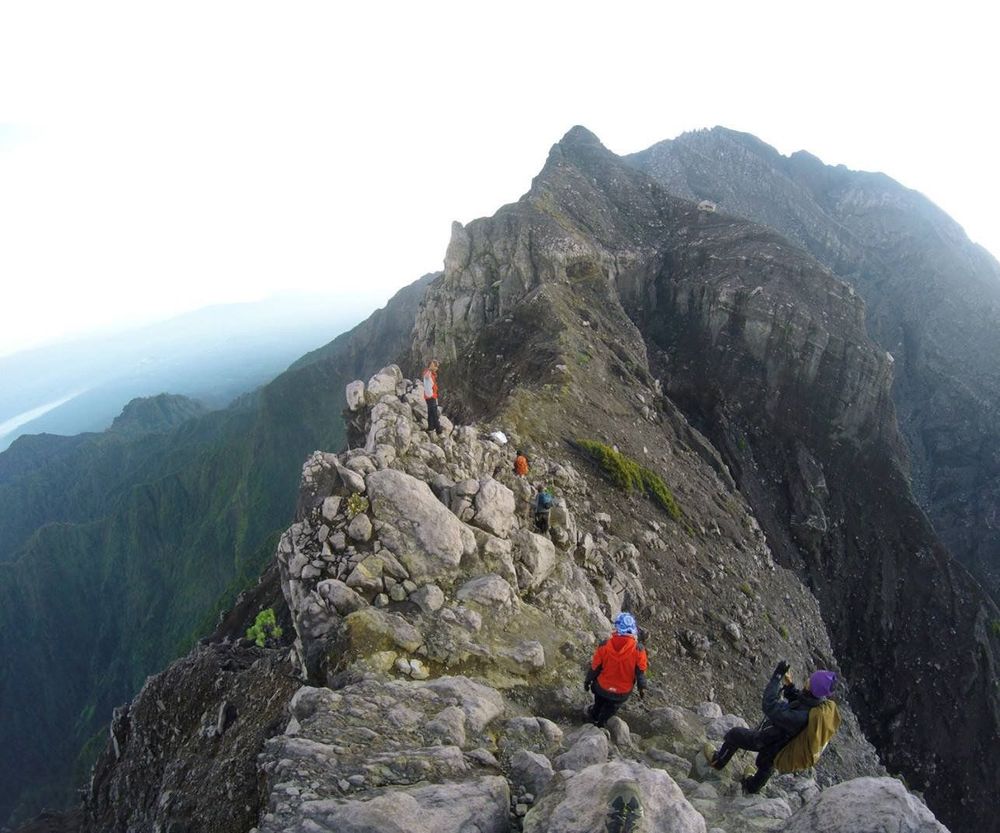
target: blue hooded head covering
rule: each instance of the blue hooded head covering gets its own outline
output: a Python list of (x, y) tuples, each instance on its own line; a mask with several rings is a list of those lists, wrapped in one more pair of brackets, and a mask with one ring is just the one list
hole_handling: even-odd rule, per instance
[(631, 635), (638, 638), (638, 632), (636, 620), (632, 614), (623, 611), (616, 616), (614, 620), (614, 629), (616, 634), (621, 635)]

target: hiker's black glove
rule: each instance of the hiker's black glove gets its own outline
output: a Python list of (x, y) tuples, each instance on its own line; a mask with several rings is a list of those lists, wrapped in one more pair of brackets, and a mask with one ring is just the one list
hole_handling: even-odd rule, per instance
[(790, 667), (789, 663), (785, 660), (781, 660), (777, 665), (774, 670), (773, 677), (782, 677), (789, 671)]
[(646, 691), (645, 688), (639, 688), (638, 691), (638, 695), (640, 700), (644, 700)]
[(586, 692), (590, 692), (591, 690), (591, 682), (589, 678), (584, 680), (584, 691)]

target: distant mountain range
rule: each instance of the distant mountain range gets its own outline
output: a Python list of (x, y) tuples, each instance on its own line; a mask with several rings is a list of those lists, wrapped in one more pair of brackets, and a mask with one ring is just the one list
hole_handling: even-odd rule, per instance
[(305, 352), (329, 342), (331, 335), (348, 329), (367, 313), (356, 300), (299, 294), (282, 296), (259, 302), (212, 306), (148, 326), (108, 335), (93, 336), (0, 357), (0, 451), (23, 434), (48, 433), (65, 435), (104, 430), (129, 400), (167, 392), (194, 398), (210, 409), (225, 407), (234, 398), (273, 378)]

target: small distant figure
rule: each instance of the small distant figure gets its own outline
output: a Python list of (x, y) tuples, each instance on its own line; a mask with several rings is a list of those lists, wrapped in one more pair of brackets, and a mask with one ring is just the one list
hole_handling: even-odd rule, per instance
[(646, 684), (645, 675), (648, 665), (648, 657), (644, 646), (638, 642), (638, 627), (633, 614), (623, 611), (616, 616), (612, 636), (597, 646), (584, 682), (584, 690), (594, 694), (594, 704), (588, 710), (588, 716), (597, 727), (603, 727), (629, 697), (634, 688), (638, 689), (640, 699), (644, 699)]
[(518, 450), (514, 463), (514, 474), (520, 477), (526, 477), (529, 471), (529, 465), (526, 455), (520, 450)]
[(757, 752), (756, 773), (742, 782), (744, 792), (750, 794), (760, 792), (775, 768), (782, 772), (792, 772), (810, 768), (815, 765), (839, 726), (840, 718), (836, 703), (829, 699), (837, 680), (836, 672), (823, 669), (815, 671), (810, 677), (804, 690), (800, 691), (794, 685), (789, 674), (789, 663), (780, 661), (764, 691), (762, 705), (765, 719), (757, 730), (735, 727), (727, 732), (722, 747), (713, 753), (706, 747), (705, 753), (710, 765), (716, 769), (724, 768), (738, 749), (744, 749)]
[(439, 418), (437, 372), (439, 368), (439, 363), (436, 359), (432, 359), (424, 371), (422, 376), (424, 397), (427, 408), (428, 422), (428, 431), (435, 431), (439, 436), (443, 433)]
[(537, 531), (544, 534), (548, 533), (549, 527), (550, 513), (553, 503), (553, 499), (552, 495), (542, 483), (537, 486), (537, 491), (534, 502), (534, 525)]

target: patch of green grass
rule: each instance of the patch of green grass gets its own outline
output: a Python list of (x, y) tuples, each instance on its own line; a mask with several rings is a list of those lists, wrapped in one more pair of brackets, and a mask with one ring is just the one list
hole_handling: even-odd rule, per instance
[(680, 521), (683, 514), (673, 495), (660, 476), (607, 445), (596, 441), (588, 440), (578, 440), (577, 445), (595, 460), (614, 485), (626, 492), (638, 491), (647, 494), (676, 521)]
[(991, 627), (992, 631), (995, 636), (1000, 636), (1000, 619), (994, 619), (991, 623)]
[(743, 582), (740, 586), (740, 590), (748, 597), (752, 598), (754, 594), (748, 582)]
[(274, 610), (270, 608), (259, 612), (253, 625), (246, 631), (246, 638), (252, 641), (259, 647), (263, 647), (270, 638), (277, 639), (281, 637), (283, 632), (282, 628), (277, 625)]
[(783, 639), (788, 640), (789, 636), (788, 630), (784, 624), (779, 626), (779, 632)]
[(347, 500), (347, 516), (352, 519), (359, 514), (366, 512), (369, 507), (369, 503), (368, 499), (358, 492), (350, 494)]

